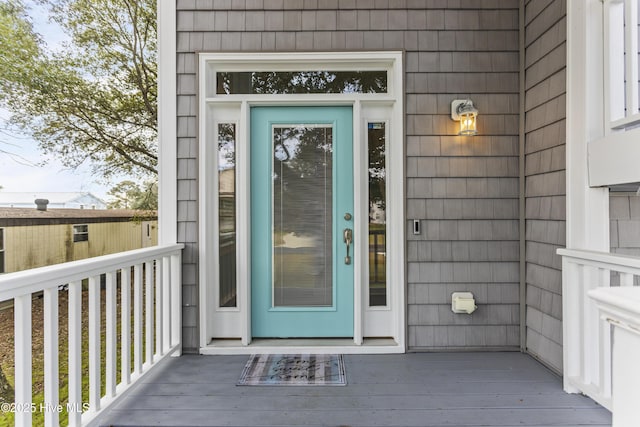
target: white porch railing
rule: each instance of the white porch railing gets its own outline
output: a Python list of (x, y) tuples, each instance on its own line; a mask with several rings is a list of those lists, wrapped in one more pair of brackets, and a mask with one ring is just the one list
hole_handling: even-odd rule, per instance
[(637, 361), (640, 353), (640, 287), (617, 287), (615, 288), (600, 288), (589, 292), (589, 296), (595, 300), (600, 310), (601, 317), (612, 325), (613, 344), (612, 363), (612, 427), (632, 427), (638, 425), (638, 404), (640, 377), (640, 366)]
[(584, 393), (608, 409), (612, 410), (612, 361), (611, 328), (609, 324), (601, 319), (595, 301), (587, 295), (588, 291), (601, 287), (608, 287), (612, 285), (627, 286), (638, 286), (640, 275), (640, 258), (610, 253), (568, 249), (558, 249), (557, 253), (563, 257), (562, 265), (563, 283), (563, 352), (564, 390), (570, 393)]
[[(45, 426), (59, 426), (61, 413), (68, 411), (69, 426), (86, 425), (149, 371), (160, 360), (172, 354), (179, 354), (181, 346), (181, 245), (176, 244), (136, 250), (34, 269), (0, 276), (0, 302), (14, 300), (15, 372), (15, 422), (15, 426), (31, 426), (33, 412), (44, 412)], [(44, 405), (35, 405), (32, 396), (32, 298), (43, 293), (44, 316)], [(68, 402), (61, 412), (59, 392), (59, 334), (58, 295), (68, 291)], [(89, 386), (88, 401), (82, 402), (82, 302), (83, 286), (88, 292), (88, 332)], [(105, 294), (104, 314), (100, 295)], [(106, 352), (101, 352), (101, 343), (104, 338)], [(120, 364), (120, 381), (117, 382), (117, 368)], [(120, 330), (120, 348), (117, 335), (118, 323)], [(104, 330), (100, 325), (103, 315), (105, 320)], [(104, 382), (101, 378), (102, 371), (105, 375)]]

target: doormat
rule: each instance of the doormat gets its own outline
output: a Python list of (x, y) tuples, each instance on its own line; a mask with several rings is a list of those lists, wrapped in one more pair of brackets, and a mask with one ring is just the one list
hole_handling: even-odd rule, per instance
[(296, 355), (251, 355), (243, 370), (237, 385), (294, 386), (346, 386), (346, 379), (343, 355), (320, 355), (298, 354)]

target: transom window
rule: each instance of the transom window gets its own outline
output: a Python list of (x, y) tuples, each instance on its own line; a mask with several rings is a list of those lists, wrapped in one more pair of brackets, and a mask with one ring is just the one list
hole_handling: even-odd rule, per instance
[(269, 71), (267, 72), (218, 72), (216, 76), (217, 82), (217, 94), (288, 94), (337, 93), (387, 93), (387, 71)]

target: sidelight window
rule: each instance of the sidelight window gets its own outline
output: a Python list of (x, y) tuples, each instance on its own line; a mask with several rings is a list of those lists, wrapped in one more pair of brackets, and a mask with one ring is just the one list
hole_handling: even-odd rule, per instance
[(368, 250), (369, 272), (369, 306), (387, 306), (386, 247), (386, 150), (385, 146), (386, 138), (386, 127), (384, 122), (369, 122), (367, 128), (368, 156), (368, 199), (369, 205), (368, 238), (369, 246)]
[(218, 217), (219, 267), (219, 307), (237, 307), (236, 260), (236, 127), (234, 123), (219, 123), (218, 128)]

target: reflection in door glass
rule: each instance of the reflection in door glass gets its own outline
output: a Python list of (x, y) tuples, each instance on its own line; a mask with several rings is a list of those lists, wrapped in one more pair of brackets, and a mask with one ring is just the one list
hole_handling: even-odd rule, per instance
[(4, 235), (4, 229), (0, 227), (0, 273), (4, 273), (5, 272), (4, 251), (4, 238), (3, 233)]
[(236, 307), (236, 203), (235, 180), (235, 137), (236, 131), (235, 124), (226, 123), (218, 125), (218, 188), (219, 252), (219, 307)]
[(386, 137), (385, 122), (378, 123), (368, 123), (368, 170), (369, 192), (369, 306), (387, 306), (386, 270), (386, 164), (385, 143)]
[(273, 131), (273, 172), (272, 176), (273, 202), (273, 306), (319, 307), (332, 305), (332, 203), (332, 128), (328, 125), (297, 125), (293, 126), (274, 126)]

